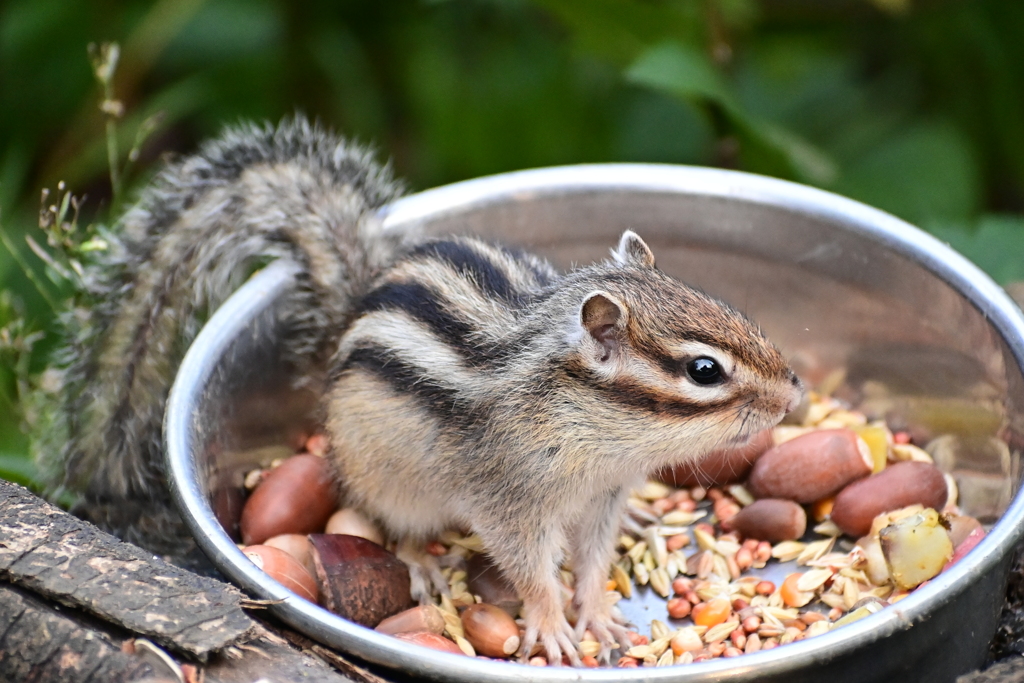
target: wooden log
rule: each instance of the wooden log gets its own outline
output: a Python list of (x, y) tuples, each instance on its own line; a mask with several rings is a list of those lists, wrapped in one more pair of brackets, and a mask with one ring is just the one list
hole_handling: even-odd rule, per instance
[(79, 608), (128, 630), (150, 638), (174, 650), (205, 660), (212, 653), (248, 637), (255, 624), (240, 607), (241, 593), (229, 585), (177, 568), (132, 545), (121, 541), (39, 499), (25, 488), (0, 480), (0, 578), (66, 605)]
[(59, 681), (63, 683), (117, 683), (142, 680), (154, 676), (153, 668), (141, 658), (122, 653), (118, 639), (105, 629), (84, 624), (81, 615), (57, 612), (53, 605), (23, 589), (0, 582), (0, 680), (11, 683)]

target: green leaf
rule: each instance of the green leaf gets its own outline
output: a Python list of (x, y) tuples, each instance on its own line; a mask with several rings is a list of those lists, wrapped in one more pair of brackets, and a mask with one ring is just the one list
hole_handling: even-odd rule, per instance
[(925, 225), (928, 231), (973, 262), (999, 283), (1004, 285), (1013, 281), (1024, 280), (1024, 216), (990, 214), (981, 217), (972, 230), (967, 224), (941, 223)]
[(733, 100), (727, 86), (707, 55), (689, 45), (674, 42), (658, 45), (644, 52), (625, 72), (626, 78), (631, 82), (666, 92), (685, 99), (705, 98), (724, 106), (733, 106)]
[(0, 478), (34, 488), (39, 489), (40, 475), (38, 469), (34, 461), (27, 455), (8, 453), (0, 453)]
[(903, 129), (864, 152), (862, 156), (850, 162), (834, 190), (883, 209), (914, 223), (966, 222), (977, 210), (981, 195), (980, 175), (969, 141), (955, 128), (939, 123), (929, 123)]
[(826, 154), (793, 132), (751, 115), (741, 107), (728, 84), (705, 53), (689, 45), (673, 42), (658, 45), (646, 51), (625, 73), (628, 81), (668, 93), (699, 107), (708, 108), (710, 117), (720, 120), (726, 129), (722, 133), (734, 135), (740, 143), (739, 153), (745, 167), (753, 171), (790, 178), (821, 185), (832, 183), (838, 174), (835, 164)]

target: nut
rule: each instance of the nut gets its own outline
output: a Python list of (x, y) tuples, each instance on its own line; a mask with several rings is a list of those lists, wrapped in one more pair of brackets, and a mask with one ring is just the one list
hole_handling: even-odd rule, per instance
[(306, 535), (298, 534), (284, 534), (272, 537), (266, 540), (263, 545), (277, 548), (286, 552), (300, 562), (312, 576), (316, 575), (315, 568), (312, 557), (312, 547)]
[(245, 548), (242, 553), (259, 568), (276, 581), (306, 600), (316, 603), (318, 596), (318, 589), (316, 579), (303, 566), (298, 560), (279, 548), (262, 545), (253, 545)]
[(320, 587), (321, 605), (334, 613), (370, 628), (377, 626), (383, 619), (407, 608), (410, 602), (410, 579), (407, 565), (386, 549), (361, 537), (345, 535), (314, 534), (309, 537), (314, 549), (313, 555)]
[(329, 465), (324, 458), (308, 454), (300, 454), (289, 458), (276, 468), (268, 472), (243, 507), (240, 525), (243, 543), (247, 545), (261, 544), (267, 539), (277, 535), (294, 533), (305, 534), (321, 531), (337, 505), (335, 486)]
[(921, 462), (909, 461), (893, 464), (877, 474), (849, 485), (837, 495), (832, 513), (832, 520), (843, 532), (855, 537), (863, 536), (870, 531), (872, 522), (877, 515), (915, 504), (940, 511), (944, 507), (948, 493), (945, 479), (941, 471), (933, 465)]
[[(806, 530), (807, 516), (802, 506), (790, 500), (763, 498), (742, 509), (722, 525), (740, 532), (746, 537), (774, 542), (786, 540), (795, 540), (801, 538)], [(745, 553), (750, 556), (752, 564), (752, 555), (748, 549)]]
[(810, 503), (832, 495), (851, 482), (871, 474), (873, 461), (869, 446), (850, 429), (829, 429), (810, 432), (773, 447), (757, 460), (748, 479), (747, 487), (756, 498), (781, 498), (803, 503)]
[(424, 631), (419, 632), (405, 632), (393, 634), (394, 637), (406, 642), (412, 643), (440, 651), (463, 655), (463, 651), (452, 641), (445, 637), (432, 632)]
[(513, 586), (486, 554), (478, 553), (469, 558), (466, 569), (468, 588), (472, 594), (480, 596), (483, 602), (499, 607), (513, 617), (519, 613), (522, 602)]
[(948, 534), (941, 525), (938, 514), (932, 509), (927, 509), (922, 512), (899, 520), (879, 531), (879, 540), (890, 573), (899, 588), (910, 589), (937, 575), (952, 557), (953, 547)]
[(362, 537), (379, 545), (384, 545), (383, 537), (377, 526), (359, 511), (353, 508), (346, 508), (335, 511), (326, 522), (324, 533), (329, 534), (343, 534)]
[(752, 437), (748, 444), (741, 447), (712, 452), (695, 462), (689, 461), (664, 470), (657, 476), (663, 481), (678, 487), (691, 487), (699, 485), (704, 487), (719, 486), (741, 481), (750, 470), (756, 460), (772, 446), (772, 430), (765, 430)]
[(519, 629), (512, 617), (499, 607), (483, 603), (468, 606), (461, 615), (465, 637), (477, 652), (489, 657), (506, 658), (518, 651), (520, 643)]
[(374, 629), (379, 632), (392, 635), (399, 633), (420, 632), (428, 632), (440, 634), (445, 630), (445, 622), (437, 606), (427, 604), (412, 608), (398, 613), (381, 621)]

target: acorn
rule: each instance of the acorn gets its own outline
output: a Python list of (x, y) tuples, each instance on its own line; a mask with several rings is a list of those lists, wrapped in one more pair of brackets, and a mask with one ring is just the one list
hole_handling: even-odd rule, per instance
[(409, 573), (407, 565), (386, 549), (366, 539), (356, 536), (332, 534), (311, 534), (309, 538), (313, 548), (313, 557), (320, 588), (320, 604), (331, 612), (370, 628), (377, 626), (381, 621), (411, 606)]
[(243, 554), (259, 568), (276, 581), (297, 595), (311, 602), (316, 603), (318, 598), (318, 588), (316, 579), (303, 566), (298, 560), (279, 548), (263, 545), (254, 545), (243, 548)]
[(508, 658), (518, 650), (520, 643), (519, 629), (512, 617), (499, 607), (483, 603), (468, 606), (461, 615), (465, 637), (477, 652), (485, 656), (499, 658)]
[(241, 516), (240, 525), (243, 543), (247, 545), (260, 544), (271, 537), (283, 534), (306, 534), (321, 531), (329, 518), (337, 507), (337, 497), (335, 485), (329, 464), (324, 458), (308, 454), (299, 454), (289, 458), (265, 475), (246, 503)]

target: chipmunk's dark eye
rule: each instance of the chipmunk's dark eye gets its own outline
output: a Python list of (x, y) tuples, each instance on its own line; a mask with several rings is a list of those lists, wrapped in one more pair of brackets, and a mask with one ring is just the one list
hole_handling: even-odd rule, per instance
[(692, 380), (701, 385), (710, 385), (720, 383), (724, 378), (720, 366), (715, 360), (707, 357), (699, 357), (687, 363), (686, 368), (687, 373)]

